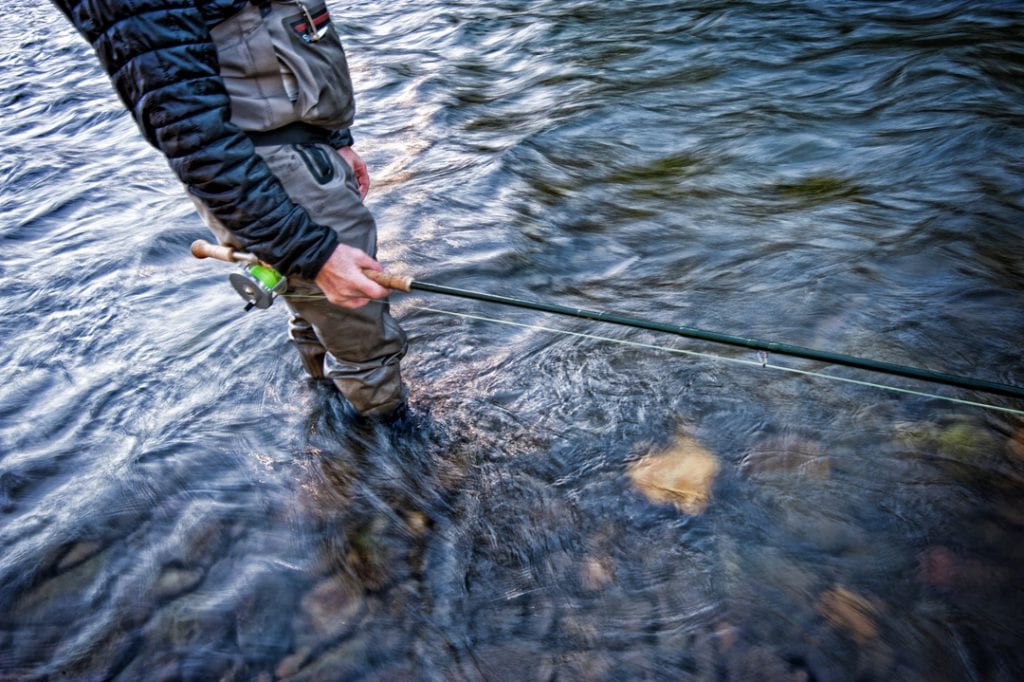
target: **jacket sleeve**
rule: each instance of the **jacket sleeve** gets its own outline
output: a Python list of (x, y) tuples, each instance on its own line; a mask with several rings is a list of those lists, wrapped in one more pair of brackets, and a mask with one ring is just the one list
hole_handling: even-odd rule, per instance
[(298, 274), (312, 280), (338, 243), (334, 231), (313, 221), (302, 207), (292, 202), (280, 183), (257, 153), (249, 138), (231, 122), (228, 95), (220, 77), (216, 50), (205, 22), (193, 0), (54, 0), (92, 45), (122, 101), (131, 112), (147, 140), (165, 154), (174, 172), (223, 225), (248, 249), (286, 275)]

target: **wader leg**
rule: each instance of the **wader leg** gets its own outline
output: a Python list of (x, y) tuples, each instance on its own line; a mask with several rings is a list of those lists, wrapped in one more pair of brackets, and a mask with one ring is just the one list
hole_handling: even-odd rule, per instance
[(326, 378), (325, 369), (325, 362), (326, 350), (318, 338), (314, 329), (307, 321), (297, 314), (293, 314), (289, 324), (289, 336), (298, 352), (304, 368), (309, 376), (315, 380), (321, 380)]

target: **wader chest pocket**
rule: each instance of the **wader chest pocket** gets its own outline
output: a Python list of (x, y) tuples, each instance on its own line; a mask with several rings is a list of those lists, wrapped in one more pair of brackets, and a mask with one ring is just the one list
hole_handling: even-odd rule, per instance
[(350, 123), (354, 112), (351, 80), (343, 48), (326, 6), (322, 1), (276, 0), (269, 4), (270, 12), (264, 18), (270, 33), (286, 91), (303, 121), (328, 127), (342, 127)]
[(351, 124), (354, 114), (352, 87), (344, 51), (323, 0), (262, 0), (249, 4), (211, 29), (211, 36), (217, 48), (221, 74), (231, 101), (232, 121), (244, 130), (272, 130), (297, 120), (330, 129), (344, 128)]
[(280, 70), (270, 35), (258, 10), (252, 6), (248, 6), (211, 29), (211, 36), (217, 49), (220, 73), (231, 102), (231, 121), (245, 130), (264, 130), (280, 126), (279, 118), (290, 113), (291, 107), (287, 100), (281, 81)]

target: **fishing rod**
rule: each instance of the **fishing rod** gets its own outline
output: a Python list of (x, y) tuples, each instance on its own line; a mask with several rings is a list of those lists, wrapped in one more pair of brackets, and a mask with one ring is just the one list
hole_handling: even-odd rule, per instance
[[(1020, 399), (1024, 399), (1024, 387), (968, 377), (783, 343), (748, 338), (690, 327), (665, 324), (616, 314), (532, 301), (468, 290), (416, 280), (408, 276), (362, 270), (366, 277), (387, 288), (405, 292), (420, 291), (462, 298), (665, 333), (722, 344), (829, 363)], [(231, 280), (236, 289), (248, 303), (245, 309), (269, 307), (275, 297), (285, 291), (286, 279), (252, 254), (198, 240), (192, 244), (191, 253), (198, 258), (209, 258), (242, 263), (243, 272), (234, 274)]]

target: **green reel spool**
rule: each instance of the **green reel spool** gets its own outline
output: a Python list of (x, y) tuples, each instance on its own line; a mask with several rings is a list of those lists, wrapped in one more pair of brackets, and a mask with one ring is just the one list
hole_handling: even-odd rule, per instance
[(234, 288), (247, 303), (245, 310), (248, 311), (254, 307), (262, 309), (269, 308), (275, 297), (285, 292), (288, 280), (274, 269), (260, 264), (244, 264), (240, 270), (231, 274), (229, 280)]

